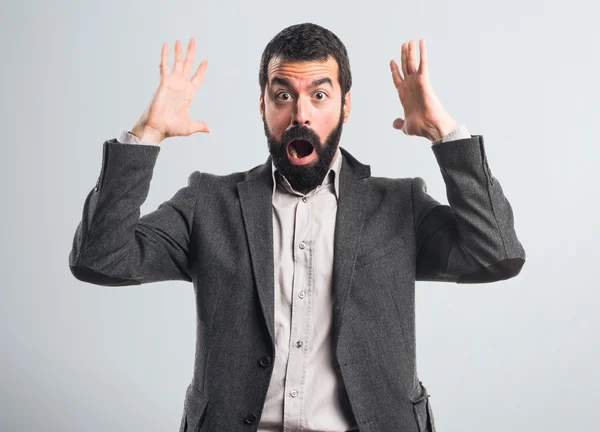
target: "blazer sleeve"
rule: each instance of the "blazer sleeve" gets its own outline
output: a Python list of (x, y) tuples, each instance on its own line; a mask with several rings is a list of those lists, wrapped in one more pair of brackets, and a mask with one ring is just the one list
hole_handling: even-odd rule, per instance
[(518, 275), (525, 261), (525, 251), (517, 237), (514, 226), (513, 211), (497, 179), (492, 176), (485, 153), (483, 137), (478, 134), (468, 138), (436, 144), (432, 148), (440, 168), (445, 183), (449, 206), (441, 204), (427, 194), (425, 182), (419, 177), (413, 179), (412, 193), (417, 253), (416, 266), (416, 280), (447, 281), (461, 283), (483, 283), (507, 279)]
[(146, 200), (154, 167), (161, 147), (152, 145), (124, 145), (114, 139), (103, 143), (102, 168), (96, 187), (89, 192), (84, 204), (82, 218), (76, 229), (69, 257), (69, 266), (72, 273), (77, 279), (94, 284), (108, 286), (137, 285), (156, 281), (175, 280), (191, 281), (188, 260), (190, 239), (200, 173), (196, 171), (189, 176), (187, 186), (178, 190), (172, 198), (162, 204), (154, 211), (140, 218), (140, 207)]

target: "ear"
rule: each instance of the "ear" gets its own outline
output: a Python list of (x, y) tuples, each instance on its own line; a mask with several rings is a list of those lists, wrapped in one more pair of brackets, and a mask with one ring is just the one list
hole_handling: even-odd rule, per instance
[(261, 117), (262, 118), (264, 114), (264, 102), (262, 93), (261, 92), (259, 99), (259, 110)]
[(344, 110), (343, 118), (343, 122), (346, 123), (350, 113), (351, 105), (351, 98), (350, 91), (348, 91), (345, 96), (344, 99), (344, 105), (343, 112)]

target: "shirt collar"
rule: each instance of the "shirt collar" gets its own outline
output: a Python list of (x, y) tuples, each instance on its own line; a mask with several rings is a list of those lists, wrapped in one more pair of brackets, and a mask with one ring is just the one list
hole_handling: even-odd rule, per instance
[[(343, 156), (341, 155), (339, 144), (334, 157), (335, 159), (332, 165), (328, 171), (321, 185), (325, 185), (333, 181), (336, 198), (339, 200), (339, 180)], [(282, 176), (271, 161), (271, 166), (273, 182), (273, 197), (277, 188), (278, 180), (289, 192), (301, 195), (303, 194), (294, 190), (289, 184), (283, 175)]]

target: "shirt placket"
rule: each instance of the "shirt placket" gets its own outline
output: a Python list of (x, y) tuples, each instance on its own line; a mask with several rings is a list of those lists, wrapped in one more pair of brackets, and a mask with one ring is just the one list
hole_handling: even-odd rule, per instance
[(293, 255), (294, 259), (293, 294), (288, 365), (286, 372), (284, 403), (284, 432), (298, 432), (302, 431), (304, 411), (305, 380), (307, 362), (308, 339), (311, 329), (313, 272), (313, 266), (312, 209), (309, 197), (298, 198), (295, 217)]

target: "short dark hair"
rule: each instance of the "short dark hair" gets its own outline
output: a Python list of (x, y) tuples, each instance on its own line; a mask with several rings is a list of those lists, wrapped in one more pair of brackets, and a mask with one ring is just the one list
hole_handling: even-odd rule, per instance
[(286, 61), (321, 61), (326, 62), (330, 54), (338, 63), (338, 78), (342, 91), (342, 102), (345, 95), (351, 88), (352, 80), (348, 56), (346, 48), (340, 39), (331, 31), (313, 23), (303, 23), (290, 26), (279, 32), (267, 45), (262, 53), (259, 75), (259, 84), (263, 97), (268, 78), (268, 65), (271, 59), (276, 57)]

